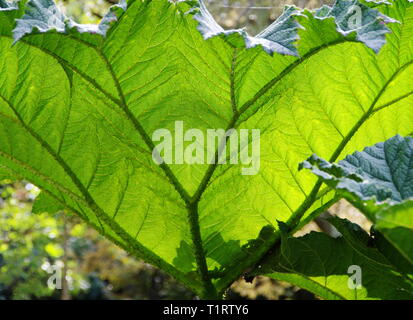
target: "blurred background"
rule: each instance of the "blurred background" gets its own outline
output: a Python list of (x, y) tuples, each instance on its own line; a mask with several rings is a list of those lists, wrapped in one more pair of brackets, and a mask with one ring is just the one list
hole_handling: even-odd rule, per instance
[[(52, 215), (48, 214), (35, 215), (31, 213), (32, 203), (40, 191), (31, 184), (23, 181), (17, 182), (3, 181), (0, 187), (0, 299), (196, 299), (193, 293), (159, 270), (132, 257), (99, 235), (74, 216), (60, 213)], [(312, 8), (331, 2), (319, 0), (287, 0), (283, 1), (271, 0), (205, 0), (211, 12), (222, 26), (226, 28), (246, 27), (251, 34), (257, 33), (275, 20), (282, 11), (284, 5), (289, 4)], [(312, 294), (283, 282), (279, 282), (259, 276), (250, 284), (241, 279), (233, 284), (227, 295), (231, 299), (317, 299)], [(105, 13), (109, 6), (115, 4), (117, 0), (58, 0), (59, 4), (66, 14), (81, 23), (97, 23)], [(368, 228), (368, 225), (354, 209), (342, 202), (331, 209), (331, 212), (346, 216)], [(320, 225), (311, 222), (302, 233), (312, 230), (320, 230)]]
[[(218, 22), (225, 28), (235, 28), (246, 27), (252, 35), (256, 34), (274, 21), (281, 13), (285, 5), (295, 5), (299, 7), (312, 9), (317, 8), (325, 4), (331, 4), (334, 0), (204, 0), (208, 8)], [(81, 23), (95, 23), (99, 21), (105, 13), (108, 7), (118, 2), (118, 0), (57, 0), (61, 7), (69, 16), (74, 17)]]

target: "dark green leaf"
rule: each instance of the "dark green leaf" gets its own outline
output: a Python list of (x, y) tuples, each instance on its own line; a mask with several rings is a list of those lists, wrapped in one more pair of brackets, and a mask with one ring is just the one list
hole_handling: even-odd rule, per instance
[[(391, 266), (376, 248), (368, 246), (368, 235), (357, 226), (347, 221), (334, 218), (334, 224), (345, 236), (334, 238), (322, 233), (312, 232), (302, 237), (297, 238), (291, 237), (284, 237), (281, 242), (281, 247), (277, 254), (268, 258), (252, 273), (266, 275), (275, 279), (289, 282), (306, 289), (326, 299), (413, 299), (413, 284), (412, 280), (393, 270)], [(356, 269), (361, 270), (361, 287), (357, 289), (357, 283), (351, 279)]]

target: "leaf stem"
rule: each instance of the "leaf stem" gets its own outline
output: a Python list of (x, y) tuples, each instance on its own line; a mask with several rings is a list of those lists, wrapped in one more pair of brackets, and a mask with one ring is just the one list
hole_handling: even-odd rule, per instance
[(214, 286), (211, 281), (208, 271), (208, 267), (206, 261), (206, 254), (203, 247), (199, 223), (198, 200), (187, 205), (188, 214), (188, 218), (189, 222), (191, 235), (194, 248), (196, 262), (198, 267), (198, 272), (200, 276), (203, 286), (202, 299), (217, 299), (218, 297), (216, 290)]

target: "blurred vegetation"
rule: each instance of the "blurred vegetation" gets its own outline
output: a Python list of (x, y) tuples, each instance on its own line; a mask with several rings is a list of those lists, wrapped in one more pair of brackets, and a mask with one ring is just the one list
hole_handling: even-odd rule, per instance
[[(29, 183), (17, 182), (2, 185), (0, 191), (0, 299), (189, 299), (195, 298), (192, 293), (158, 270), (129, 256), (122, 249), (118, 248), (89, 228), (76, 217), (61, 213), (53, 214), (31, 214), (32, 202), (40, 191)], [(48, 284), (50, 278), (58, 272), (63, 272), (67, 268), (66, 278), (68, 290), (56, 290)], [(61, 289), (65, 286), (61, 280)]]
[[(275, 21), (277, 17), (281, 14), (285, 5), (294, 5), (299, 7), (312, 9), (317, 8), (325, 4), (331, 4), (334, 0), (204, 0), (208, 8), (219, 23), (225, 28), (241, 28), (246, 27), (251, 34), (256, 34)], [(118, 0), (58, 0), (58, 2), (67, 14), (82, 23), (95, 23), (99, 21), (110, 6), (118, 2)]]
[[(74, 216), (60, 213), (35, 215), (31, 213), (33, 201), (40, 191), (30, 183), (4, 181), (0, 188), (0, 299), (196, 299), (194, 294), (162, 272), (143, 262), (137, 260), (99, 235)], [(206, 0), (208, 7), (223, 27), (228, 28), (246, 27), (253, 35), (275, 20), (282, 11), (284, 4), (291, 4), (313, 8), (330, 1), (314, 0), (287, 0), (283, 1), (267, 0)], [(241, 280), (233, 284), (226, 296), (231, 299), (314, 299), (313, 295), (285, 283), (280, 283), (264, 277), (258, 277), (251, 283)], [(115, 4), (117, 0), (57, 0), (59, 4), (66, 14), (83, 23), (95, 23), (100, 20), (110, 5)], [(51, 277), (56, 275), (56, 270), (62, 273), (61, 290), (57, 290), (50, 286)]]

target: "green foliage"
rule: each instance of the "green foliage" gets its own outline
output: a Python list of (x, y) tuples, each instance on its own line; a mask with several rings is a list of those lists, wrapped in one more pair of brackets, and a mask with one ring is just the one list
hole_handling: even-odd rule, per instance
[[(281, 235), (275, 220), (284, 221), (289, 232), (336, 200), (334, 193), (308, 172), (298, 170), (298, 164), (313, 152), (333, 162), (366, 145), (383, 141), (396, 134), (408, 135), (412, 130), (411, 104), (413, 85), (410, 79), (413, 50), (411, 32), (413, 21), (413, 4), (406, 0), (398, 0), (391, 5), (360, 4), (356, 1), (338, 0), (334, 6), (315, 11), (288, 8), (278, 20), (254, 38), (242, 30), (222, 30), (200, 1), (130, 0), (112, 8), (99, 25), (80, 25), (63, 15), (51, 0), (29, 0), (21, 9), (10, 10), (9, 4), (0, 8), (0, 136), (0, 163), (11, 178), (27, 179), (42, 189), (45, 194), (36, 207), (63, 207), (76, 214), (125, 250), (170, 273), (204, 298), (213, 298), (224, 291), (242, 272), (259, 262)], [(261, 129), (261, 166), (258, 175), (242, 176), (240, 164), (210, 165), (206, 164), (158, 165), (152, 161), (153, 142), (150, 137), (156, 129), (165, 128), (174, 132), (174, 121), (183, 121), (186, 128), (209, 129)], [(349, 24), (349, 8), (356, 3), (360, 9), (362, 25)]]
[(148, 265), (131, 257), (123, 250), (118, 248), (97, 234), (78, 219), (72, 216), (65, 218), (61, 215), (40, 214), (32, 215), (31, 211), (33, 199), (37, 196), (38, 190), (30, 184), (22, 183), (7, 184), (5, 181), (1, 191), (0, 214), (0, 299), (61, 299), (62, 290), (49, 287), (49, 281), (64, 264), (63, 258), (64, 242), (64, 228), (68, 228), (67, 247), (66, 253), (68, 257), (66, 263), (68, 270), (67, 277), (71, 299), (193, 299), (194, 294), (163, 273)]
[(400, 136), (396, 136), (383, 143), (379, 143), (373, 146), (365, 148), (362, 152), (357, 152), (348, 156), (337, 164), (332, 164), (314, 155), (300, 165), (301, 168), (306, 168), (310, 169), (319, 176), (331, 187), (352, 194), (358, 199), (366, 201), (373, 199), (377, 204), (386, 201), (386, 200), (392, 204), (400, 203), (413, 197), (413, 189), (412, 180), (413, 164), (411, 160), (413, 157), (413, 138), (409, 137), (403, 138)]
[(413, 171), (413, 138), (409, 137), (404, 138), (396, 136), (383, 143), (379, 143), (374, 146), (365, 148), (362, 152), (357, 152), (348, 156), (337, 164), (332, 164), (314, 155), (301, 165), (310, 169), (319, 176), (330, 186), (336, 189), (375, 223), (376, 232), (380, 232), (399, 252), (410, 265), (407, 271), (413, 275), (413, 246), (412, 242), (413, 228), (413, 191), (412, 187)]
[[(344, 236), (337, 238), (332, 238), (325, 234), (317, 232), (312, 232), (302, 237), (296, 238), (283, 235), (281, 242), (281, 247), (277, 254), (263, 262), (259, 269), (259, 274), (265, 274), (272, 278), (289, 282), (313, 292), (326, 299), (413, 299), (413, 280), (396, 271), (392, 265), (376, 248), (371, 246), (372, 240), (366, 232), (356, 225), (336, 217), (330, 220)], [(361, 276), (360, 288), (348, 286), (349, 275), (354, 272), (349, 272), (349, 266), (356, 266), (360, 268)]]
[(49, 215), (36, 216), (31, 214), (31, 202), (38, 191), (30, 185), (14, 185), (6, 184), (1, 188), (0, 231), (0, 299), (26, 299), (56, 297), (54, 290), (47, 286), (48, 279), (51, 275), (46, 271), (46, 266), (57, 263), (62, 255), (61, 239), (59, 237), (61, 224), (59, 219)]

